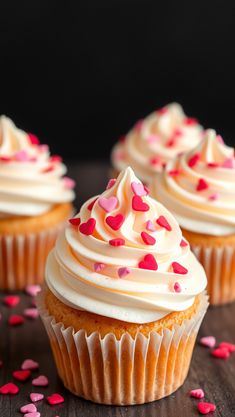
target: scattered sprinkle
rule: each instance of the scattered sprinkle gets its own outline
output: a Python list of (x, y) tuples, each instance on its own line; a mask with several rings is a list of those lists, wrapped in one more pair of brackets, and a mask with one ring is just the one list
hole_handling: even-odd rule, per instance
[(161, 164), (161, 158), (158, 156), (157, 156), (150, 158), (150, 159), (149, 161), (152, 166), (158, 165)]
[(14, 307), (19, 304), (20, 300), (20, 297), (16, 295), (7, 295), (9, 296), (5, 296), (3, 300), (4, 304), (8, 306), (9, 307)]
[(175, 176), (179, 176), (181, 173), (181, 171), (177, 169), (173, 170), (168, 171), (168, 175), (175, 177)]
[(36, 284), (34, 285), (30, 285), (26, 286), (25, 290), (28, 295), (35, 297), (41, 290), (41, 286)]
[(182, 247), (184, 247), (188, 246), (188, 244), (183, 238), (180, 243), (181, 248)]
[(21, 407), (20, 409), (21, 413), (29, 413), (36, 412), (37, 410), (36, 406), (34, 404), (30, 403), (28, 404), (27, 404)]
[(13, 371), (13, 373), (12, 374), (14, 378), (18, 380), (23, 382), (27, 380), (31, 375), (31, 371), (29, 370), (16, 370), (18, 371)]
[(206, 414), (211, 413), (209, 412), (213, 412), (217, 409), (216, 408), (215, 404), (211, 403), (203, 402), (199, 402), (197, 405), (198, 410), (200, 413), (205, 415)]
[(211, 352), (211, 354), (212, 356), (220, 359), (227, 359), (229, 358), (230, 354), (229, 350), (227, 348), (223, 348), (219, 347), (215, 349)]
[(54, 405), (63, 403), (64, 401), (64, 397), (62, 395), (55, 393), (47, 397), (47, 400), (50, 405)]
[(207, 166), (210, 168), (216, 168), (220, 165), (218, 163), (214, 162), (211, 162), (207, 163)]
[(219, 345), (219, 348), (223, 348), (228, 349), (228, 350), (230, 353), (235, 352), (235, 344), (234, 344), (227, 342), (223, 342), (225, 341), (221, 342)]
[(24, 322), (25, 321), (23, 316), (15, 314), (14, 314), (10, 316), (8, 320), (8, 324), (11, 326), (17, 326), (23, 324)]
[(28, 133), (28, 136), (30, 141), (32, 145), (39, 145), (40, 143), (40, 142), (37, 136), (31, 133)]
[(46, 376), (42, 375), (41, 375), (37, 377), (32, 380), (32, 385), (35, 386), (39, 386), (43, 387), (48, 385), (49, 383), (48, 378)]
[(39, 317), (39, 313), (37, 308), (28, 308), (24, 309), (24, 316), (30, 319), (34, 319), (33, 320), (38, 318)]
[(62, 161), (62, 157), (58, 155), (52, 155), (50, 158), (50, 162), (55, 163), (61, 163)]
[(38, 393), (30, 393), (30, 398), (32, 402), (36, 402), (42, 400), (44, 398), (44, 394)]
[(205, 395), (203, 390), (200, 388), (196, 389), (190, 391), (190, 396), (198, 399), (204, 398)]
[(0, 394), (9, 394), (14, 395), (18, 393), (19, 391), (18, 385), (17, 387), (14, 383), (9, 382), (4, 385), (0, 387)]
[(216, 340), (214, 336), (205, 336), (200, 339), (200, 343), (201, 345), (206, 347), (213, 348), (215, 346), (216, 342)]
[(54, 165), (49, 165), (49, 166), (41, 170), (41, 173), (49, 173), (55, 170), (53, 169), (55, 168)]
[(195, 154), (191, 157), (190, 158), (188, 161), (188, 166), (192, 168), (193, 167), (197, 164), (200, 159), (200, 154), (196, 153), (198, 154)]
[(174, 287), (173, 287), (175, 292), (178, 293), (180, 293), (182, 290), (180, 283), (176, 282), (174, 283)]
[(233, 169), (235, 166), (235, 162), (233, 158), (229, 158), (225, 160), (222, 165), (223, 168)]
[(190, 117), (186, 117), (184, 120), (184, 124), (190, 126), (192, 126), (198, 124), (198, 120), (196, 118)]
[(94, 268), (95, 272), (99, 272), (104, 269), (106, 265), (104, 263), (100, 263), (96, 262), (98, 263), (94, 263)]
[(114, 210), (116, 207), (118, 203), (118, 201), (117, 197), (113, 196), (112, 196), (108, 198), (102, 197), (99, 198), (98, 201), (99, 206), (106, 212), (108, 213)]
[(150, 220), (149, 219), (146, 223), (146, 229), (149, 231), (155, 231), (155, 228), (153, 222)]
[(63, 181), (64, 187), (68, 189), (72, 189), (74, 188), (76, 184), (74, 180), (68, 177), (63, 177)]

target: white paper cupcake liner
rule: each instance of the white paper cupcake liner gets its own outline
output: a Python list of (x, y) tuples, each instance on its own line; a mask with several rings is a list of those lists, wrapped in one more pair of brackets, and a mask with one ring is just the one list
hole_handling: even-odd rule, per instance
[(235, 247), (231, 246), (205, 246), (190, 244), (191, 248), (194, 253), (204, 268), (208, 279), (208, 285), (207, 289), (210, 300), (210, 304), (215, 305), (220, 305), (231, 302), (235, 300)]
[(204, 292), (200, 297), (200, 304), (196, 313), (190, 320), (186, 320), (180, 325), (175, 325), (172, 330), (164, 329), (162, 333), (152, 332), (146, 337), (140, 333), (133, 339), (127, 332), (118, 341), (113, 333), (109, 333), (102, 339), (97, 331), (87, 336), (84, 330), (75, 331), (72, 327), (65, 328), (62, 323), (57, 323), (53, 317), (49, 315), (44, 302), (44, 290), (37, 296), (37, 306), (49, 337), (58, 372), (66, 388), (75, 394), (88, 400), (98, 403), (120, 405), (140, 404), (153, 401), (169, 395), (182, 385), (187, 375), (193, 349), (197, 333), (208, 306), (208, 298)]
[(54, 244), (59, 233), (64, 226), (65, 222), (63, 221), (52, 228), (35, 233), (16, 235), (0, 235), (0, 290), (13, 291), (23, 289), (26, 285), (33, 284), (41, 284), (44, 279), (45, 262), (48, 254), (54, 245)]

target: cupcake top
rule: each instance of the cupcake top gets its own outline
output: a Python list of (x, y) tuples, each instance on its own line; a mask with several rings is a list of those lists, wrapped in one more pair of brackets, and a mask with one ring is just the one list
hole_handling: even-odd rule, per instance
[(66, 168), (59, 156), (50, 156), (48, 146), (46, 145), (41, 145), (36, 135), (28, 134), (17, 128), (11, 120), (4, 116), (0, 116), (0, 217), (17, 216), (33, 216), (40, 215), (50, 210), (53, 205), (59, 203), (71, 202), (74, 198), (74, 193), (72, 189), (74, 186), (74, 181), (67, 177), (62, 177), (66, 172)]
[(221, 137), (216, 135), (214, 130), (209, 129), (205, 133), (204, 139), (198, 147), (168, 163), (160, 178), (156, 178), (153, 182), (151, 188), (152, 195), (157, 198), (164, 204), (171, 209), (182, 227), (190, 231), (211, 235), (221, 236), (235, 233), (235, 166), (234, 149), (225, 145)]
[(111, 157), (114, 168), (120, 171), (129, 165), (133, 168), (141, 180), (148, 184), (157, 172), (161, 172), (166, 163), (180, 153), (188, 150), (198, 145), (202, 137), (202, 128), (198, 123), (196, 119), (187, 117), (184, 113), (182, 107), (176, 103), (172, 103), (154, 112), (143, 120), (138, 121), (131, 131), (114, 146)]
[(181, 311), (190, 307), (193, 303), (196, 295), (201, 293), (206, 288), (206, 278), (204, 270), (192, 253), (188, 243), (182, 238), (182, 234), (177, 222), (166, 208), (148, 195), (148, 190), (136, 177), (132, 169), (128, 167), (115, 179), (110, 180), (105, 191), (99, 196), (92, 198), (85, 203), (76, 217), (70, 220), (70, 224), (57, 240), (56, 246), (49, 256), (46, 271), (46, 280), (51, 291), (64, 303), (80, 310), (84, 310), (108, 317), (135, 323), (147, 323), (161, 318), (174, 311)]

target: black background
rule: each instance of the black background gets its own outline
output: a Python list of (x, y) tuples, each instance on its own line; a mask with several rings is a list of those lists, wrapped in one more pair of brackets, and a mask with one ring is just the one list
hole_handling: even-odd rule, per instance
[(234, 113), (235, 109), (235, 67), (234, 62), (235, 0), (173, 1), (161, 0), (149, 1), (109, 0), (87, 1), (23, 0), (0, 0), (0, 112), (12, 118), (18, 126), (39, 135), (42, 141), (49, 143), (53, 152), (60, 153), (67, 157), (88, 158), (108, 158), (111, 147), (119, 135), (127, 131), (136, 120), (170, 101), (180, 101), (188, 115), (197, 117), (205, 127), (215, 127), (230, 145), (234, 143), (235, 131)]

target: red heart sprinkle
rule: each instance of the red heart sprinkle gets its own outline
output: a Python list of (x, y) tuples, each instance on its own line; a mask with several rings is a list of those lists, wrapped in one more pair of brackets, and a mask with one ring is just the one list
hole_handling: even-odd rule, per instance
[(17, 370), (12, 373), (13, 377), (18, 380), (24, 382), (22, 381), (26, 381), (31, 375), (31, 371), (29, 370)]
[(108, 216), (105, 221), (113, 230), (119, 230), (123, 223), (125, 219), (125, 218), (122, 214), (118, 214), (115, 216)]
[(107, 190), (113, 187), (113, 186), (116, 182), (116, 180), (114, 177), (112, 180), (111, 178), (108, 182), (107, 187), (106, 185), (106, 190)]
[(200, 158), (200, 154), (194, 154), (188, 161), (188, 166), (190, 167), (194, 167), (196, 165)]
[(207, 166), (210, 168), (216, 168), (220, 165), (218, 163), (214, 162), (211, 162), (207, 163)]
[(177, 169), (173, 170), (168, 171), (168, 174), (171, 176), (177, 176), (181, 174), (181, 171)]
[(160, 115), (163, 115), (167, 113), (168, 112), (168, 108), (167, 107), (163, 107), (158, 110), (157, 109), (157, 113)]
[(165, 217), (161, 215), (156, 221), (157, 224), (162, 227), (169, 231), (173, 230), (172, 229), (170, 225)]
[(180, 264), (177, 262), (172, 262), (172, 264), (173, 272), (178, 274), (182, 274), (184, 275), (188, 273), (188, 270)]
[(190, 396), (196, 398), (200, 399), (203, 398), (204, 398), (204, 392), (203, 390), (199, 388), (200, 389), (195, 389), (190, 391)]
[(39, 145), (40, 143), (40, 142), (37, 136), (31, 133), (28, 133), (28, 136), (30, 141), (32, 145)]
[(142, 269), (155, 270), (159, 269), (158, 268), (158, 265), (153, 255), (152, 254), (149, 254), (145, 255), (144, 259), (139, 262), (138, 267)]
[(180, 283), (176, 282), (174, 283), (174, 287), (173, 287), (175, 292), (178, 293), (180, 293), (182, 290)]
[(54, 163), (58, 163), (62, 162), (62, 157), (58, 155), (52, 155), (50, 158), (50, 162)]
[(11, 315), (8, 320), (8, 324), (12, 326), (15, 326), (23, 324), (25, 320), (24, 320), (23, 316), (15, 314), (16, 315)]
[(144, 232), (141, 232), (141, 235), (142, 239), (146, 245), (154, 245), (156, 243), (156, 239), (152, 236), (146, 232), (142, 231)]
[(93, 200), (92, 201), (87, 207), (88, 210), (91, 211), (95, 203), (98, 199), (98, 197), (97, 197)]
[(109, 244), (112, 246), (116, 247), (120, 246), (125, 245), (125, 240), (121, 238), (115, 238), (110, 240), (109, 239)]
[(229, 350), (227, 348), (223, 348), (219, 347), (219, 348), (214, 349), (211, 353), (212, 356), (218, 358), (222, 359), (226, 359), (229, 358), (230, 354)]
[(198, 124), (198, 120), (196, 118), (190, 117), (186, 117), (184, 120), (184, 124), (190, 126), (192, 126)]
[(6, 305), (10, 307), (15, 307), (20, 301), (20, 297), (16, 295), (7, 295), (9, 296), (5, 296), (3, 300)]
[(18, 393), (19, 392), (19, 388), (13, 383), (12, 384), (11, 382), (6, 384), (1, 387), (0, 388), (0, 394), (12, 394), (14, 395)]
[(180, 243), (181, 248), (182, 247), (184, 247), (188, 246), (188, 244), (183, 238)]
[(54, 405), (63, 403), (64, 401), (64, 397), (59, 394), (55, 393), (47, 397), (47, 400), (50, 405)]
[(174, 147), (175, 146), (177, 142), (175, 138), (172, 138), (166, 142), (165, 145), (167, 147)]
[(132, 198), (132, 209), (136, 211), (138, 211), (145, 212), (149, 210), (149, 205), (143, 201), (141, 197), (136, 195), (135, 194)]
[(209, 184), (207, 183), (205, 179), (201, 178), (198, 181), (198, 183), (196, 189), (197, 191), (201, 191), (205, 190), (209, 188)]
[(72, 224), (74, 226), (79, 226), (81, 222), (81, 219), (78, 217), (74, 218), (69, 219), (70, 224)]
[(205, 414), (203, 415), (210, 413), (210, 412), (214, 412), (216, 409), (216, 408), (215, 404), (211, 403), (201, 402), (199, 402), (197, 406), (198, 410), (201, 414)]
[(49, 166), (45, 168), (42, 170), (41, 169), (41, 173), (48, 173), (53, 171), (54, 170), (54, 166), (53, 165), (49, 165)]
[(151, 165), (155, 166), (156, 165), (160, 164), (161, 162), (161, 158), (157, 156), (155, 157), (150, 158), (150, 161), (149, 161)]
[(88, 221), (81, 224), (80, 225), (79, 229), (82, 234), (87, 235), (92, 235), (92, 234), (94, 231), (96, 223), (96, 220), (94, 218), (90, 218)]
[(235, 344), (234, 344), (227, 342), (222, 342), (219, 344), (219, 348), (223, 348), (228, 349), (228, 350), (230, 353), (235, 352)]

